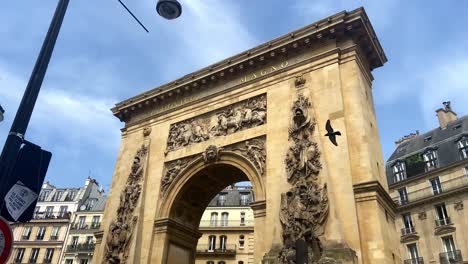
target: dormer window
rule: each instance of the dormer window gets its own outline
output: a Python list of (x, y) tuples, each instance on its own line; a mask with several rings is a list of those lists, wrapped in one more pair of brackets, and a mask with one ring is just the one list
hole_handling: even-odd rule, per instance
[(436, 150), (428, 150), (423, 154), (423, 158), (425, 163), (425, 172), (430, 171), (438, 167), (437, 158), (437, 154)]
[(218, 206), (224, 206), (226, 202), (226, 195), (224, 194), (220, 194), (218, 197), (218, 202), (217, 200)]
[(464, 137), (458, 141), (457, 145), (459, 150), (461, 160), (468, 158), (468, 137)]
[(406, 179), (405, 165), (404, 162), (399, 161), (398, 163), (397, 161), (393, 167), (394, 181), (397, 182), (401, 181), (405, 179)]
[(432, 136), (428, 136), (424, 138), (424, 142), (428, 142), (432, 140)]

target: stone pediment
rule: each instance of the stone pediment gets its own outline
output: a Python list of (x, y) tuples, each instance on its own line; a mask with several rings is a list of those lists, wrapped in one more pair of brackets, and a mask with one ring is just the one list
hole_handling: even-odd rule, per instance
[[(190, 74), (119, 103), (112, 110), (113, 114), (128, 125), (136, 122), (198, 100), (207, 95), (202, 92), (222, 83), (224, 91), (228, 89), (267, 77), (298, 65), (303, 61), (292, 57), (309, 49), (328, 39), (335, 39), (345, 36), (354, 36), (362, 54), (367, 60), (367, 66), (369, 71), (381, 66), (385, 63), (387, 59), (363, 8), (359, 8), (349, 12), (343, 11), (327, 18), (318, 21), (310, 25), (268, 42)], [(137, 114), (139, 118), (134, 118)]]

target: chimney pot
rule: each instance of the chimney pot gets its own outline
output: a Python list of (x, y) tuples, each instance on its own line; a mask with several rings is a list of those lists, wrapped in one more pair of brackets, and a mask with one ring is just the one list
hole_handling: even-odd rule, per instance
[(440, 108), (436, 110), (436, 113), (438, 118), (439, 124), (441, 129), (445, 129), (449, 123), (454, 121), (457, 120), (457, 114), (452, 110), (450, 101), (445, 101), (447, 102), (443, 102), (444, 108)]

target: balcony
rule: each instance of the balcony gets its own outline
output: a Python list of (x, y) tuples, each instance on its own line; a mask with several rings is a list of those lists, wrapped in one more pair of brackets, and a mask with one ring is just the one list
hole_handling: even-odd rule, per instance
[(208, 244), (200, 244), (198, 245), (197, 246), (197, 255), (212, 255), (231, 256), (235, 256), (236, 252), (236, 249), (237, 245), (235, 244), (228, 244), (223, 248), (217, 248), (211, 249)]
[(253, 227), (254, 223), (252, 220), (247, 220), (243, 221), (237, 220), (229, 220), (225, 221), (221, 220), (222, 221), (201, 220), (199, 226), (201, 228), (226, 228), (237, 227), (235, 228), (244, 227)]
[(419, 257), (417, 258), (410, 259), (404, 260), (404, 262), (402, 263), (407, 264), (424, 264), (424, 262), (423, 257)]
[(438, 227), (450, 225), (452, 224), (450, 217), (446, 217), (448, 218), (443, 218), (435, 220), (436, 227)]
[(95, 247), (95, 243), (83, 243), (79, 244), (73, 245), (68, 245), (66, 249), (66, 252), (83, 253), (90, 253), (94, 252)]
[(43, 211), (45, 212), (35, 212), (33, 216), (33, 220), (45, 220), (60, 219), (69, 220), (70, 218), (71, 212), (47, 212)]
[(463, 263), (463, 259), (460, 250), (456, 250), (454, 251), (440, 253), (440, 264), (461, 264)]
[(407, 228), (402, 228), (401, 231), (401, 235), (403, 236), (412, 234), (416, 233), (414, 226), (411, 226)]
[(440, 183), (440, 188), (435, 189), (431, 186), (417, 190), (412, 192), (408, 192), (406, 199), (401, 199), (398, 195), (392, 198), (398, 206), (403, 206), (409, 204), (432, 197), (436, 196), (440, 196), (451, 191), (468, 187), (468, 175), (462, 175), (455, 178)]
[(84, 223), (75, 223), (71, 225), (71, 231), (74, 230), (97, 230), (100, 228), (101, 224), (100, 222), (86, 222)]

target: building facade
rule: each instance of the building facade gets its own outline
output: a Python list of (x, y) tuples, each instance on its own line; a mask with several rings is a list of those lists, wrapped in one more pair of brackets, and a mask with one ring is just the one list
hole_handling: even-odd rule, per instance
[(396, 149), (387, 162), (387, 175), (390, 193), (397, 206), (397, 226), (400, 237), (400, 251), (405, 264), (436, 263), (446, 264), (451, 263), (468, 263), (468, 241), (466, 233), (468, 229), (468, 213), (464, 206), (468, 201), (468, 116), (458, 118), (448, 102), (444, 102), (444, 107), (436, 111), (440, 126), (423, 134), (416, 132), (404, 137), (396, 142)]
[(84, 187), (78, 188), (57, 188), (48, 182), (44, 183), (41, 190), (32, 220), (26, 223), (11, 223), (14, 236), (14, 247), (8, 263), (60, 263), (64, 253), (64, 246), (70, 231), (70, 224), (74, 213), (89, 200), (90, 195), (97, 194), (99, 197), (105, 195), (95, 180), (88, 178), (85, 183)]
[(253, 263), (287, 263), (295, 254), (295, 241), (304, 241), (310, 263), (377, 263), (388, 264), (400, 261), (398, 238), (394, 231), (394, 204), (389, 195), (372, 94), (372, 70), (386, 63), (385, 54), (363, 8), (344, 11), (297, 30), (119, 103), (111, 110), (123, 123), (120, 146), (101, 231), (96, 234), (97, 241), (93, 263), (196, 263), (197, 244), (207, 243), (199, 226), (206, 208), (214, 197), (227, 186), (242, 181), (251, 181), (255, 202), (250, 203), (254, 217)]
[(230, 186), (218, 194), (210, 203), (203, 214), (200, 222), (199, 229), (202, 235), (198, 241), (195, 264), (244, 264), (253, 263), (254, 249), (254, 218), (250, 203), (254, 201), (253, 191), (251, 187)]

